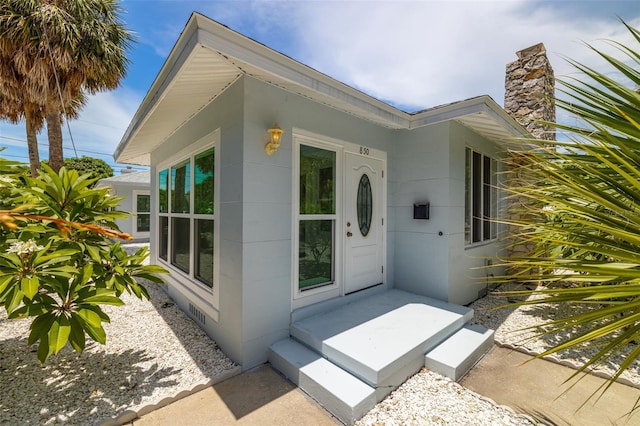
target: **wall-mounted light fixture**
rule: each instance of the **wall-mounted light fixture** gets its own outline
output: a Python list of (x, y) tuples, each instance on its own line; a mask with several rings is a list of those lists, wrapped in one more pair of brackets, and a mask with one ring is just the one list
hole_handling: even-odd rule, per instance
[(273, 127), (267, 130), (270, 136), (270, 140), (265, 146), (265, 151), (267, 155), (271, 155), (277, 151), (280, 145), (281, 136), (285, 132), (278, 126), (277, 121)]

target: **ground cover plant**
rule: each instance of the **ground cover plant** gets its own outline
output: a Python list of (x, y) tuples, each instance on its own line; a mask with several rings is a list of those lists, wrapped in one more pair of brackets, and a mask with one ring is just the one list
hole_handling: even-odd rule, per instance
[(28, 340), (29, 345), (38, 343), (37, 356), (42, 364), (68, 344), (79, 353), (84, 350), (87, 337), (105, 345), (107, 337), (102, 324), (110, 320), (101, 307), (105, 305), (123, 305), (121, 296), (125, 291), (140, 298), (149, 298), (148, 292), (138, 279), (161, 283), (159, 274), (167, 272), (160, 266), (142, 264), (149, 254), (146, 246), (129, 256), (115, 239), (132, 239), (129, 235), (119, 232), (115, 218), (124, 217), (128, 214), (117, 210), (121, 198), (109, 195), (106, 188), (91, 188), (94, 179), (63, 167), (58, 173), (44, 165), (39, 177), (32, 177), (27, 168), (17, 163), (0, 158), (0, 303), (6, 310), (9, 319), (32, 318)]
[[(589, 46), (603, 61), (604, 69), (600, 71), (569, 59), (578, 72), (576, 77), (559, 82), (562, 95), (554, 100), (558, 106), (580, 120), (578, 125), (553, 124), (562, 133), (568, 135), (569, 141), (527, 141), (529, 146), (525, 150), (514, 145), (511, 153), (513, 177), (519, 184), (509, 188), (512, 200), (527, 200), (512, 204), (511, 216), (520, 218), (505, 220), (518, 231), (511, 235), (514, 244), (525, 244), (532, 248), (528, 256), (507, 258), (505, 262), (514, 275), (501, 277), (497, 280), (516, 279), (542, 286), (532, 291), (521, 291), (520, 296), (539, 295), (520, 304), (570, 304), (585, 307), (567, 318), (554, 318), (545, 325), (544, 334), (571, 331), (570, 337), (538, 356), (545, 356), (568, 348), (588, 345), (597, 348), (597, 352), (576, 374), (606, 362), (616, 353), (626, 354), (611, 379), (615, 380), (640, 354), (640, 92), (640, 50), (611, 40), (621, 56), (612, 56), (599, 49)], [(636, 44), (640, 44), (640, 32), (624, 23)], [(637, 401), (633, 410), (640, 408)]]

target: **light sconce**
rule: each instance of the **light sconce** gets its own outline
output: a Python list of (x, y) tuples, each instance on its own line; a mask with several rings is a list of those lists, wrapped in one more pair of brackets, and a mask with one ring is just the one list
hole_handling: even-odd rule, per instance
[(273, 127), (267, 130), (270, 136), (270, 140), (265, 146), (265, 151), (267, 155), (271, 155), (277, 151), (280, 145), (281, 136), (285, 132), (278, 126), (277, 121)]

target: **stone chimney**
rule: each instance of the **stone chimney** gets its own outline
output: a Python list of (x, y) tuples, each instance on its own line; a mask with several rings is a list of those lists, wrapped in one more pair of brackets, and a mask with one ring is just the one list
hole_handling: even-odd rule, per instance
[(517, 52), (518, 59), (506, 65), (505, 88), (504, 109), (521, 124), (536, 138), (546, 140), (555, 140), (555, 131), (553, 127), (535, 123), (536, 120), (555, 122), (554, 82), (554, 73), (546, 54), (544, 44), (540, 43)]

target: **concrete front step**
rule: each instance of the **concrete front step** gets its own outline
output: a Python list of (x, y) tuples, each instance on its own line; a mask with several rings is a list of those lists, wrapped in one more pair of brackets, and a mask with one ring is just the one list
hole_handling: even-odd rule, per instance
[(376, 399), (380, 400), (424, 366), (424, 354), (464, 326), (473, 316), (472, 309), (393, 289), (345, 305), (295, 322), (291, 325), (291, 336), (313, 349), (332, 362), (360, 379), (376, 390)]
[(270, 349), (269, 361), (273, 366), (345, 424), (350, 425), (375, 406), (376, 402), (375, 390), (366, 384), (322, 357), (317, 353), (291, 339), (284, 339), (273, 344)]
[(433, 371), (457, 381), (461, 378), (490, 350), (494, 343), (494, 331), (478, 325), (466, 325), (439, 345), (425, 355), (425, 367)]

